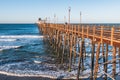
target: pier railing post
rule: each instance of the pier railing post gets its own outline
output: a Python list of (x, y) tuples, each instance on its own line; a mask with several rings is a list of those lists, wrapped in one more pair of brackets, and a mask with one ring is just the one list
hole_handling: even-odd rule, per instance
[(113, 42), (114, 36), (114, 27), (112, 27), (111, 30), (111, 46), (113, 46)]
[(87, 39), (89, 35), (89, 26), (87, 26)]
[(95, 42), (95, 34), (96, 30), (95, 26), (93, 26), (93, 39)]
[(104, 28), (105, 27), (101, 26), (101, 43), (103, 43), (103, 34)]
[(84, 26), (82, 24), (82, 38), (84, 38)]

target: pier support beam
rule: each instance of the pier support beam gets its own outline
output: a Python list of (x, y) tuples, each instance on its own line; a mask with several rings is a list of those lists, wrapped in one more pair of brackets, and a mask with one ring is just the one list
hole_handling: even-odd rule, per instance
[[(109, 61), (108, 60), (108, 44), (106, 44), (106, 49), (105, 62)], [(106, 62), (105, 67), (105, 73), (107, 73), (107, 66), (108, 64)], [(107, 80), (107, 75), (105, 75), (105, 80)]]
[(113, 50), (113, 61), (114, 59), (113, 64), (113, 70), (112, 77), (115, 78), (116, 70), (116, 47), (114, 45)]
[(69, 56), (69, 71), (71, 71), (72, 60), (72, 35), (70, 35), (71, 37), (69, 38), (70, 42), (69, 43), (70, 46), (69, 51), (70, 49)]
[[(105, 58), (104, 47), (104, 43), (102, 43), (102, 51), (103, 63), (107, 62), (106, 61), (105, 59), (106, 57)], [(106, 64), (103, 64), (104, 68), (104, 71), (106, 71)], [(106, 76), (103, 78), (106, 80)]]
[(98, 65), (99, 60), (100, 48), (101, 43), (99, 41), (97, 48), (96, 56), (96, 60), (94, 72), (94, 80), (96, 80), (97, 76), (98, 69), (99, 67), (99, 63)]
[[(120, 72), (120, 58), (119, 60), (119, 74)], [(119, 53), (118, 51), (119, 55), (119, 59), (120, 57), (120, 46), (119, 49)]]
[[(76, 61), (76, 51), (75, 53), (76, 49), (76, 41), (77, 43), (76, 39), (77, 39), (75, 35), (73, 38), (74, 41), (73, 42), (74, 47), (73, 48), (74, 52), (73, 50), (74, 58), (74, 64)], [(79, 45), (79, 42), (78, 43)]]
[(64, 56), (65, 46), (65, 42), (63, 38), (64, 38), (64, 34), (62, 34), (62, 51), (61, 55), (62, 53), (61, 59), (62, 57), (61, 62), (62, 65), (64, 61)]
[(83, 38), (80, 44), (79, 42), (80, 47), (79, 52), (79, 58), (78, 67), (77, 80), (79, 80), (79, 77), (81, 68), (81, 64), (83, 51), (83, 46), (84, 40)]
[(92, 41), (92, 48), (91, 61), (91, 80), (93, 79), (94, 71), (94, 60), (95, 48), (95, 43), (96, 42)]

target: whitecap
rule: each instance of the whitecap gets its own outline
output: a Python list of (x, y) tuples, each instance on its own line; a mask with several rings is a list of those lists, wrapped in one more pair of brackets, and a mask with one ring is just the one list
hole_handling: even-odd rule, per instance
[(6, 50), (7, 49), (18, 48), (21, 46), (0, 46), (0, 51)]
[(16, 41), (16, 39), (0, 39), (0, 42), (11, 42)]
[(34, 60), (34, 63), (40, 64), (41, 62), (42, 61), (38, 61)]
[(8, 36), (0, 36), (0, 38), (14, 38), (12, 39), (21, 38), (43, 38), (43, 36), (35, 35), (10, 35)]

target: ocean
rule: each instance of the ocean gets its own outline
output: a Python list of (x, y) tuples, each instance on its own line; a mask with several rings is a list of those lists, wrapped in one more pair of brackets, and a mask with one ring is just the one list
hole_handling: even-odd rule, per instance
[(26, 75), (28, 74), (35, 75), (39, 74), (39, 70), (41, 70), (41, 66), (43, 66), (38, 64), (42, 62), (40, 61), (45, 61), (47, 57), (46, 53), (48, 53), (46, 49), (47, 49), (42, 40), (43, 40), (43, 37), (39, 32), (38, 28), (36, 24), (0, 24), (0, 72), (9, 73)]
[[(62, 71), (57, 64), (58, 63), (59, 63), (56, 56), (57, 56), (54, 51), (55, 50), (51, 49), (50, 45), (44, 43), (43, 40), (43, 36), (39, 31), (37, 24), (0, 24), (0, 72), (1, 74), (5, 74), (15, 76), (41, 76), (45, 77), (54, 78), (61, 76), (65, 76), (68, 77), (69, 72), (65, 72), (62, 68)], [(72, 72), (71, 74), (73, 74)]]
[[(41, 76), (53, 78), (58, 78), (62, 77), (67, 78), (74, 77), (76, 78), (78, 62), (78, 57), (76, 60), (76, 64), (72, 65), (72, 69), (73, 69), (70, 73), (68, 70), (68, 64), (64, 63), (63, 65), (59, 64), (59, 60), (56, 54), (53, 49), (51, 49), (50, 45), (47, 44), (43, 42), (43, 35), (39, 32), (38, 27), (36, 24), (0, 24), (0, 73), (9, 75), (20, 76)], [(90, 74), (91, 69), (90, 68), (90, 64), (89, 64), (91, 60), (90, 61), (91, 55), (90, 53), (91, 49), (90, 45), (90, 41), (89, 39), (85, 39), (85, 44), (87, 53), (87, 57), (84, 61), (88, 64), (84, 64), (86, 69), (84, 71), (81, 75), (84, 75), (83, 78), (86, 78), (91, 75)], [(111, 75), (112, 73), (112, 64), (109, 64), (108, 67), (108, 71)], [(99, 74), (102, 74), (103, 66), (100, 66)], [(108, 59), (111, 60), (112, 58), (112, 54), (110, 51)], [(119, 67), (118, 63), (116, 67), (117, 69), (117, 73), (119, 73)], [(113, 49), (111, 48), (113, 47), (109, 46), (109, 50)], [(101, 56), (102, 57), (102, 53), (100, 53), (100, 58)], [(101, 62), (102, 62), (102, 58), (101, 58)], [(67, 63), (69, 63), (68, 61)]]

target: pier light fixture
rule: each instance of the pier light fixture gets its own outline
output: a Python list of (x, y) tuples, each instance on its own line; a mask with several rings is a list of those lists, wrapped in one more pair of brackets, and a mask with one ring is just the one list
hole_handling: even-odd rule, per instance
[(54, 25), (56, 22), (56, 14), (54, 14)]
[(81, 27), (82, 17), (82, 12), (80, 10), (80, 25)]
[(68, 20), (69, 26), (70, 24), (70, 17), (71, 7), (69, 7), (68, 10), (69, 19)]

